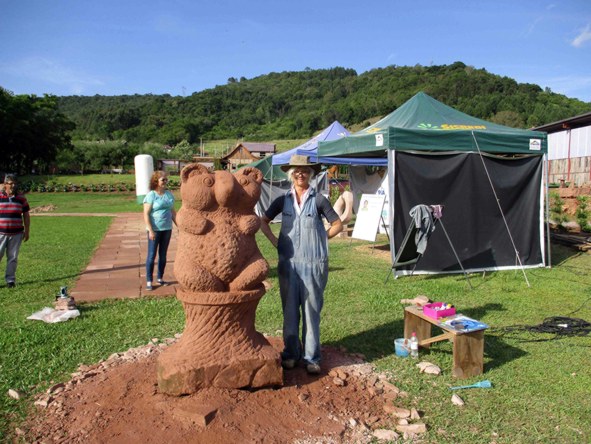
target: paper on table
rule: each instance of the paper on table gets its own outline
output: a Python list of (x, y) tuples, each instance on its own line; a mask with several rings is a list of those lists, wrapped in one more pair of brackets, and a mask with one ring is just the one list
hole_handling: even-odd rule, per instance
[(453, 329), (457, 331), (465, 333), (489, 328), (489, 325), (461, 314), (457, 315), (444, 320), (439, 324)]

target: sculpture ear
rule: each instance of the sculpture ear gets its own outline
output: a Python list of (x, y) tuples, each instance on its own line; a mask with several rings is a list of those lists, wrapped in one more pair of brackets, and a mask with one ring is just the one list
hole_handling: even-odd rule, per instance
[(181, 177), (182, 183), (185, 183), (191, 176), (196, 175), (209, 174), (208, 169), (204, 166), (198, 163), (191, 163), (183, 168), (181, 172)]
[(246, 176), (252, 178), (256, 183), (261, 184), (263, 180), (263, 175), (261, 171), (257, 168), (253, 167), (245, 167), (238, 171), (244, 176)]

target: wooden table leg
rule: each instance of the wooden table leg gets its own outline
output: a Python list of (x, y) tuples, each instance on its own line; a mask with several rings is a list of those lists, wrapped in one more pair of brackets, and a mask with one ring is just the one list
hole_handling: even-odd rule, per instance
[(484, 330), (455, 335), (453, 339), (453, 365), (452, 372), (453, 376), (461, 379), (483, 374)]
[[(430, 338), (431, 336), (431, 323), (405, 310), (404, 315), (404, 338), (410, 338), (415, 331), (419, 341)], [(429, 344), (421, 346), (424, 348), (428, 348)]]

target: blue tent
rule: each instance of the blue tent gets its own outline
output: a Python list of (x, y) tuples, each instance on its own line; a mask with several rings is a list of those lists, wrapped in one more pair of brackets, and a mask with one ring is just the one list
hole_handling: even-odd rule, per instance
[(363, 158), (359, 157), (353, 158), (327, 157), (318, 157), (318, 148), (319, 142), (327, 142), (340, 139), (349, 136), (350, 132), (346, 129), (337, 121), (335, 121), (316, 136), (302, 144), (285, 152), (276, 154), (272, 156), (272, 165), (285, 165), (289, 163), (291, 156), (295, 154), (302, 155), (309, 155), (312, 162), (318, 162), (327, 165), (343, 164), (344, 165), (356, 165), (387, 166), (387, 158)]
[[(318, 158), (317, 154), (319, 142), (327, 142), (339, 139), (350, 135), (349, 131), (342, 126), (339, 122), (335, 121), (316, 136), (301, 145), (284, 152), (258, 160), (246, 166), (256, 167), (263, 172), (264, 178), (261, 195), (257, 208), (259, 214), (278, 196), (285, 193), (291, 186), (285, 173), (280, 169), (280, 165), (287, 165), (294, 154), (310, 156), (311, 162), (318, 162), (327, 165), (334, 165), (339, 164), (361, 166), (387, 166), (387, 158), (376, 157), (372, 158), (340, 158), (334, 157)], [(322, 174), (314, 179), (314, 186), (321, 190), (327, 190), (326, 176)]]
[(300, 145), (285, 152), (273, 155), (272, 160), (272, 165), (285, 165), (289, 163), (291, 156), (296, 154), (301, 155), (309, 155), (312, 162), (317, 162), (318, 141), (330, 141), (349, 136), (350, 132), (341, 125), (338, 121), (334, 121), (331, 125), (326, 128), (319, 134), (301, 145)]

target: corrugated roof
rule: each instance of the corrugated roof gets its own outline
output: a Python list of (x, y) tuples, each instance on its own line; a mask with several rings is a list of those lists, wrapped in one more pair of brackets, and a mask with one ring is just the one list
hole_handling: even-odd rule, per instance
[(542, 131), (546, 132), (551, 133), (562, 131), (566, 129), (572, 129), (591, 125), (591, 112), (580, 114), (580, 115), (558, 121), (546, 124), (532, 129), (536, 131)]
[(274, 153), (277, 145), (270, 143), (248, 142), (241, 142), (241, 143), (237, 145), (242, 145), (248, 149), (251, 153), (253, 152), (257, 152)]

